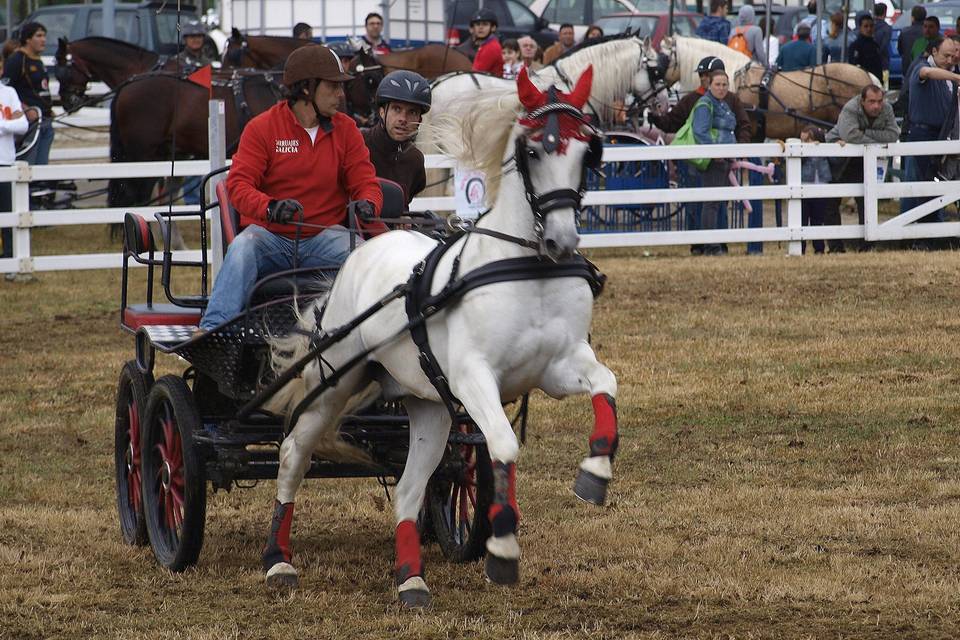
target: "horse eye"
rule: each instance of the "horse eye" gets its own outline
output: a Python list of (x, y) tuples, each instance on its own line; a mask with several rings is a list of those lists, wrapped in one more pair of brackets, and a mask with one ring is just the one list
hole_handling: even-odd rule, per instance
[(536, 159), (539, 157), (535, 149), (527, 147), (526, 152), (527, 156), (532, 159)]

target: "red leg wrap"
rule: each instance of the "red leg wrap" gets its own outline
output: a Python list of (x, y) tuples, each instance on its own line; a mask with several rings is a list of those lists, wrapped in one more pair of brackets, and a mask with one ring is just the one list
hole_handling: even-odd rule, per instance
[(613, 459), (618, 445), (617, 420), (616, 406), (614, 398), (607, 394), (598, 394), (592, 397), (592, 402), (595, 414), (595, 420), (594, 431), (590, 438), (590, 456), (608, 456)]
[(292, 553), (290, 549), (290, 534), (294, 509), (294, 503), (288, 503), (282, 504), (275, 500), (273, 517), (270, 532), (267, 543), (262, 555), (264, 570), (269, 570), (272, 566), (281, 562), (290, 562), (292, 558)]
[(404, 520), (399, 523), (396, 529), (396, 552), (395, 575), (397, 586), (403, 584), (407, 579), (417, 576), (423, 577), (423, 568), (420, 550), (420, 541), (416, 523), (412, 520)]
[(516, 498), (516, 463), (503, 463), (499, 461), (493, 461), (493, 472), (495, 493), (493, 503), (488, 514), (491, 522), (494, 536), (500, 536), (515, 533), (520, 519), (520, 513)]

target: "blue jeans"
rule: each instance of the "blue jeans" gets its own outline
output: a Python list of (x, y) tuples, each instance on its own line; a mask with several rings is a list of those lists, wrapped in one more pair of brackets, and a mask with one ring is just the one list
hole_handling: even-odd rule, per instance
[[(934, 156), (904, 156), (902, 160), (903, 164), (903, 182), (932, 181), (935, 173)], [(931, 130), (925, 130), (913, 124), (906, 138), (906, 142), (937, 140), (938, 136)], [(933, 198), (927, 197), (919, 198), (901, 198), (900, 212), (903, 213), (924, 203)], [(941, 208), (917, 220), (917, 222), (943, 222), (945, 218)]]
[[(216, 279), (207, 307), (200, 324), (201, 328), (210, 330), (234, 318), (244, 310), (250, 293), (258, 280), (273, 273), (294, 268), (294, 240), (271, 232), (260, 226), (250, 225), (239, 234), (230, 245)], [(327, 229), (318, 235), (300, 239), (299, 244), (297, 267), (330, 267), (342, 265), (350, 251), (350, 231), (338, 225)]]
[(39, 132), (37, 141), (31, 149), (22, 159), (32, 165), (45, 165), (49, 164), (49, 157), (54, 138), (54, 132), (52, 120), (46, 119), (39, 125)]
[[(750, 202), (752, 209), (748, 216), (748, 228), (763, 228), (763, 200), (751, 200)], [(747, 244), (746, 251), (748, 255), (763, 254), (763, 242), (751, 242)], [(749, 183), (752, 186), (764, 184), (763, 175), (754, 171), (747, 171)], [(749, 161), (755, 164), (760, 164), (761, 158), (749, 158)]]
[(183, 199), (185, 205), (196, 205), (200, 204), (200, 187), (202, 180), (202, 176), (191, 176), (184, 179), (182, 187)]

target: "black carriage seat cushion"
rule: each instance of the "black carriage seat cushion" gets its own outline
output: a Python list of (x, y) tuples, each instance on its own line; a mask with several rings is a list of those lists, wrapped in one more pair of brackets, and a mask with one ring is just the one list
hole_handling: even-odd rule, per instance
[(132, 213), (126, 213), (124, 217), (124, 252), (138, 255), (150, 252), (156, 249), (151, 231), (148, 223), (142, 216)]
[(135, 331), (144, 326), (165, 325), (199, 325), (201, 314), (201, 309), (188, 308), (168, 303), (139, 303), (126, 306), (123, 311), (123, 326)]
[(406, 211), (406, 197), (403, 187), (399, 184), (393, 181), (383, 178), (378, 178), (381, 187), (383, 198), (383, 204), (381, 210), (381, 217), (386, 218), (393, 218), (401, 216)]

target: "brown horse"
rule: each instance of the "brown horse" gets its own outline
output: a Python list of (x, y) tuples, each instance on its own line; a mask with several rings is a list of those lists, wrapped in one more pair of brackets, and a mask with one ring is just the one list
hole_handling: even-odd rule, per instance
[[(208, 154), (207, 115), (209, 95), (206, 88), (173, 74), (149, 73), (134, 77), (119, 88), (111, 105), (110, 147), (112, 162), (160, 161), (174, 159), (206, 158)], [(242, 130), (249, 119), (273, 106), (283, 94), (270, 73), (236, 71), (231, 81), (213, 80), (213, 97), (224, 101), (227, 153), (232, 156)], [(141, 206), (149, 202), (156, 178), (111, 180), (108, 191), (108, 207)]]
[(71, 42), (64, 38), (58, 38), (55, 73), (60, 85), (59, 93), (63, 107), (69, 113), (94, 102), (87, 99), (85, 93), (89, 82), (104, 82), (112, 91), (134, 75), (154, 70), (176, 71), (177, 63), (175, 57), (164, 60), (156, 53), (127, 42), (103, 37), (90, 37)]
[(233, 28), (224, 51), (222, 61), (224, 67), (240, 68), (245, 67), (259, 69), (277, 69), (282, 67), (290, 53), (300, 47), (314, 43), (309, 40), (298, 39), (290, 37), (270, 36), (251, 36), (242, 34), (237, 28)]
[(809, 124), (816, 123), (825, 126), (834, 124), (843, 105), (869, 84), (879, 84), (879, 80), (857, 67), (843, 63), (832, 63), (808, 69), (771, 74), (767, 86), (767, 96), (763, 96), (760, 89), (766, 70), (762, 65), (751, 62), (750, 58), (727, 46), (700, 38), (677, 37), (662, 39), (661, 52), (668, 60), (665, 78), (668, 84), (679, 83), (686, 92), (700, 86), (695, 70), (698, 61), (707, 56), (716, 56), (723, 60), (727, 71), (731, 78), (731, 90), (735, 90), (752, 115), (755, 136), (778, 138), (798, 137), (801, 130)]

